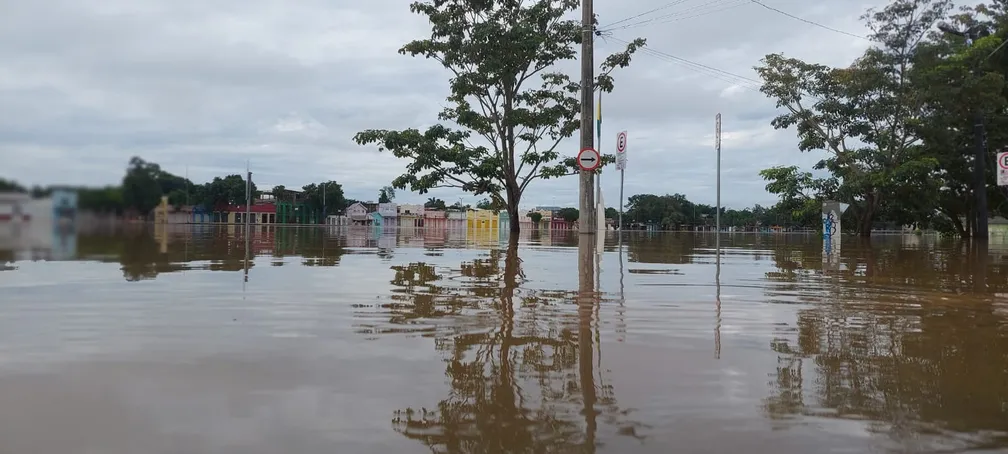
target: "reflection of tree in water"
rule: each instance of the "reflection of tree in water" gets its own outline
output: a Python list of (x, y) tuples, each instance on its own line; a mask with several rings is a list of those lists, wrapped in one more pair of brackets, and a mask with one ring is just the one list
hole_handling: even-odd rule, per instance
[[(396, 412), (395, 430), (426, 445), (436, 452), (546, 452), (567, 451), (586, 442), (582, 409), (583, 392), (578, 370), (577, 314), (556, 305), (574, 299), (570, 293), (533, 291), (518, 288), (523, 278), (515, 241), (505, 250), (494, 250), (485, 258), (462, 264), (456, 288), (437, 284), (445, 280), (430, 265), (414, 263), (404, 267), (394, 267), (396, 274), (392, 284), (400, 287), (395, 299), (400, 306), (393, 308), (392, 323), (402, 323), (411, 317), (436, 317), (460, 313), (467, 308), (486, 323), (480, 327), (435, 335), (435, 348), (443, 354), (451, 390), (450, 395), (431, 409), (404, 409)], [(614, 425), (619, 414), (611, 387), (595, 385), (592, 378), (589, 382), (599, 395), (595, 404)]]
[(770, 280), (790, 280), (797, 288), (823, 288), (813, 307), (797, 310), (797, 329), (782, 335), (770, 345), (780, 358), (771, 383), (771, 396), (764, 401), (764, 411), (771, 418), (819, 417), (869, 421), (870, 428), (915, 451), (932, 442), (955, 443), (960, 450), (970, 447), (1008, 447), (1008, 329), (1008, 323), (988, 293), (1005, 292), (1004, 265), (984, 268), (990, 287), (986, 296), (963, 298), (956, 295), (972, 291), (971, 276), (979, 273), (971, 256), (958, 248), (905, 250), (851, 246), (844, 246), (845, 271), (817, 279), (787, 268), (795, 266), (795, 257), (805, 256), (807, 265), (820, 252), (788, 250), (777, 264), (784, 268), (767, 276)]
[[(222, 227), (204, 231), (169, 234), (162, 253), (162, 244), (145, 229), (132, 230), (106, 235), (82, 235), (78, 237), (78, 257), (82, 259), (97, 260), (120, 263), (126, 280), (131, 281), (155, 279), (158, 274), (196, 269), (202, 269), (214, 271), (242, 271), (245, 266), (245, 241)], [(249, 267), (255, 266), (250, 262)]]

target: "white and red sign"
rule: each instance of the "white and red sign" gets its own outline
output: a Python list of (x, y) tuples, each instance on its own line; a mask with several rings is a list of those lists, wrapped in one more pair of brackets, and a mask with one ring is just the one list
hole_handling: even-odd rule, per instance
[(997, 158), (997, 184), (1000, 186), (1008, 186), (1008, 152), (999, 152)]
[(589, 148), (585, 148), (580, 151), (577, 157), (577, 162), (582, 171), (594, 171), (601, 165), (601, 157), (595, 149)]

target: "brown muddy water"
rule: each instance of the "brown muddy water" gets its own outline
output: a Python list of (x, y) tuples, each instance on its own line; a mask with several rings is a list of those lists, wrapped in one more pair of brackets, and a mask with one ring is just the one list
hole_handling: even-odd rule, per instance
[(635, 233), (624, 237), (621, 256), (616, 237), (609, 233), (597, 270), (592, 244), (580, 244), (578, 234), (524, 235), (516, 249), (496, 235), (403, 231), (385, 235), (368, 230), (281, 229), (256, 231), (246, 239), (239, 228), (184, 228), (79, 236), (69, 261), (14, 260), (11, 251), (0, 254), (0, 332), (0, 453), (496, 453), (655, 453), (1000, 452), (1008, 446), (1008, 248), (992, 244), (986, 254), (926, 237), (878, 237), (867, 243), (845, 237), (839, 262), (823, 264), (821, 238), (800, 235), (723, 234), (719, 267), (712, 235)]

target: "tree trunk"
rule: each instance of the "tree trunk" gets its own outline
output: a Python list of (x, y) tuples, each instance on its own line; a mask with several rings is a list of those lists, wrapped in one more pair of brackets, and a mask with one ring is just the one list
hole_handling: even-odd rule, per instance
[(520, 197), (516, 195), (513, 195), (511, 190), (507, 190), (507, 205), (506, 209), (509, 219), (509, 232), (516, 238), (520, 231), (520, 223), (521, 219), (519, 213), (519, 208), (518, 206)]

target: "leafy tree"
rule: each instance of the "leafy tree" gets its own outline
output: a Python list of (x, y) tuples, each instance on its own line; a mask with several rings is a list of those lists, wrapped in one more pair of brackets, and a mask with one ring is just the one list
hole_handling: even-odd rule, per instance
[(488, 199), (484, 199), (477, 203), (476, 207), (479, 209), (498, 211), (506, 209), (506, 206), (502, 204), (498, 201), (492, 201)]
[(22, 193), (27, 192), (26, 188), (20, 185), (16, 182), (12, 180), (7, 180), (0, 177), (0, 192), (17, 192)]
[(390, 203), (394, 200), (395, 196), (395, 189), (391, 186), (386, 186), (381, 188), (379, 192), (379, 203)]
[(618, 219), (619, 215), (619, 211), (616, 208), (608, 207), (605, 210), (605, 217), (608, 219)]
[(529, 217), (532, 222), (532, 223), (537, 229), (542, 219), (542, 214), (538, 212), (531, 212), (527, 213), (527, 217)]
[(918, 44), (952, 6), (949, 0), (894, 0), (881, 11), (869, 10), (863, 17), (872, 33), (871, 38), (879, 45), (868, 50), (848, 68), (833, 68), (775, 54), (767, 55), (758, 70), (764, 82), (761, 91), (774, 100), (785, 112), (773, 120), (772, 125), (779, 129), (796, 127), (801, 151), (822, 150), (830, 155), (815, 166), (830, 172), (834, 182), (822, 188), (821, 195), (849, 203), (857, 220), (856, 228), (860, 235), (869, 237), (875, 217), (890, 206), (904, 202), (893, 197), (908, 184), (925, 179), (935, 170), (938, 162), (925, 154), (914, 131), (921, 109), (921, 101), (911, 81), (912, 60)]
[(819, 226), (821, 209), (823, 200), (819, 193), (827, 191), (834, 180), (827, 178), (814, 178), (811, 172), (803, 172), (796, 166), (778, 166), (760, 171), (760, 175), (769, 182), (766, 186), (767, 191), (780, 197), (780, 201), (777, 206), (787, 222), (809, 227), (817, 228)]
[(322, 213), (320, 219), (324, 219), (328, 215), (341, 212), (349, 206), (344, 196), (343, 190), (341, 185), (334, 181), (328, 181), (321, 184), (317, 184), (313, 183), (302, 187), (305, 198), (306, 208), (313, 212)]
[(432, 197), (427, 200), (423, 207), (430, 209), (445, 210), (447, 207), (445, 201), (437, 198)]
[(138, 157), (132, 157), (122, 182), (123, 192), (123, 201), (125, 206), (135, 210), (146, 218), (159, 203), (162, 193), (157, 179), (161, 171), (157, 164), (149, 163)]
[[(409, 162), (405, 173), (393, 181), (393, 187), (424, 193), (433, 188), (452, 187), (478, 195), (485, 195), (506, 208), (512, 219), (517, 219), (521, 196), (532, 180), (571, 174), (573, 159), (561, 161), (557, 146), (579, 128), (580, 85), (557, 69), (558, 64), (575, 59), (583, 35), (581, 22), (566, 18), (580, 6), (576, 0), (539, 0), (532, 2), (509, 0), (432, 0), (411, 3), (411, 10), (428, 18), (432, 25), (431, 37), (407, 43), (399, 53), (434, 59), (451, 72), (449, 104), (440, 114), (438, 120), (454, 123), (460, 129), (444, 124), (437, 124), (422, 132), (416, 128), (399, 131), (373, 129), (360, 132), (354, 138), (359, 145), (374, 144)], [(632, 54), (646, 43), (638, 38), (623, 51), (606, 58), (594, 86), (606, 92), (613, 90), (612, 70), (628, 65)], [(519, 223), (511, 223), (512, 232), (519, 232)], [(471, 138), (481, 138), (484, 144), (473, 144)]]
[(556, 216), (568, 222), (576, 222), (579, 218), (579, 209), (569, 207), (560, 209), (556, 214)]

